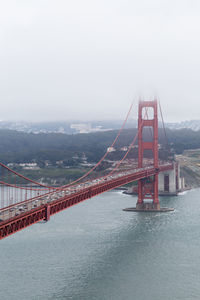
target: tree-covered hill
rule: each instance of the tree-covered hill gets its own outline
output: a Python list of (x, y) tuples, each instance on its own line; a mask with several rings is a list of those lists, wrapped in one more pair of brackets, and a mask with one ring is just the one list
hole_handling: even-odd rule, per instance
[[(0, 130), (0, 161), (7, 163), (14, 162), (18, 163), (23, 162), (37, 161), (42, 163), (44, 160), (48, 160), (54, 163), (60, 160), (65, 160), (66, 162), (72, 160), (75, 155), (79, 156), (84, 153), (90, 162), (94, 162), (98, 160), (112, 143), (118, 131), (95, 132), (97, 133), (69, 135), (57, 133), (43, 133), (37, 134), (21, 132), (9, 130)], [(176, 153), (181, 153), (186, 149), (193, 149), (200, 148), (200, 131), (193, 131), (189, 129), (173, 130), (166, 129), (169, 143), (171, 143)], [(125, 129), (123, 132), (115, 147), (119, 148), (125, 145), (129, 145), (136, 133), (136, 129)], [(162, 128), (159, 131), (159, 142), (164, 144), (164, 134)], [(148, 130), (145, 135), (150, 135)]]

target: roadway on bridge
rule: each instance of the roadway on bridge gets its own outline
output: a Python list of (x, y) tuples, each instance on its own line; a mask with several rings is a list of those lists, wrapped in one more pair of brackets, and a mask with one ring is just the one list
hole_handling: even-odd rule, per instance
[[(103, 176), (103, 177), (75, 185), (64, 189), (53, 192), (47, 193), (42, 195), (10, 206), (5, 208), (1, 209), (0, 214), (0, 222), (5, 221), (18, 216), (22, 214), (26, 213), (34, 209), (47, 204), (56, 201), (61, 198), (66, 197), (70, 199), (70, 197), (75, 195), (81, 192), (85, 192), (104, 183), (111, 183), (112, 181), (132, 175), (138, 175), (135, 180), (140, 179), (142, 175), (142, 177), (149, 175), (145, 173), (145, 176), (144, 175), (144, 171), (151, 173), (155, 171), (154, 167), (148, 165), (148, 167), (133, 169), (126, 171), (115, 173), (109, 176)], [(167, 163), (163, 165), (160, 165), (159, 170), (160, 171), (167, 168), (171, 168), (171, 164)]]

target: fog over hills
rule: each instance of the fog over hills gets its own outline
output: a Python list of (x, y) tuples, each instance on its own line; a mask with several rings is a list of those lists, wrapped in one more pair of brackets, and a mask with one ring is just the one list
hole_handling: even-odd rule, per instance
[[(38, 122), (12, 121), (0, 121), (0, 129), (7, 129), (20, 131), (28, 133), (58, 133), (71, 134), (84, 133), (99, 132), (103, 131), (119, 129), (123, 122), (122, 120), (100, 121), (90, 121), (72, 120), (70, 121), (60, 121)], [(171, 123), (165, 123), (165, 127), (173, 130), (186, 128), (195, 131), (200, 130), (200, 120), (186, 120), (186, 121)], [(125, 128), (137, 128), (137, 121), (132, 119), (127, 122)], [(159, 126), (162, 127), (161, 123)]]
[(174, 129), (181, 129), (185, 128), (195, 130), (193, 131), (197, 131), (200, 130), (200, 120), (185, 120), (187, 121), (183, 121), (178, 123), (167, 123), (166, 126), (167, 128)]
[[(61, 133), (68, 134), (87, 133), (98, 132), (110, 130), (114, 130), (120, 128), (122, 125), (123, 121), (119, 120), (105, 121), (88, 121), (74, 120), (69, 121), (56, 121), (42, 122), (10, 121), (0, 121), (0, 129), (7, 129), (25, 132), (28, 133)], [(137, 124), (136, 120), (132, 120), (126, 123), (125, 128), (136, 128)]]

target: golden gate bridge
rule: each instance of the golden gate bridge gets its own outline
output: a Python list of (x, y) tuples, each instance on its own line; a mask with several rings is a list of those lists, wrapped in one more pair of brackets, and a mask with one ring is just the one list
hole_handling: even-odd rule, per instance
[[(160, 208), (158, 193), (158, 173), (174, 169), (173, 162), (160, 162), (158, 155), (158, 104), (157, 100), (151, 101), (139, 101), (138, 116), (138, 130), (122, 159), (116, 163), (116, 165), (108, 174), (92, 179), (89, 176), (105, 159), (110, 151), (107, 151), (97, 164), (89, 171), (81, 177), (67, 185), (56, 187), (48, 186), (39, 182), (30, 179), (11, 169), (2, 163), (0, 163), (0, 199), (1, 204), (0, 215), (0, 240), (42, 220), (48, 221), (50, 216), (92, 197), (134, 181), (138, 181), (138, 199), (136, 208), (129, 208), (124, 210), (131, 211), (166, 211), (171, 209)], [(136, 143), (138, 141), (138, 168), (130, 166), (125, 169), (120, 167), (122, 164)], [(123, 124), (111, 146), (115, 145), (124, 128), (132, 109), (133, 103), (130, 108)], [(144, 165), (144, 151), (151, 151), (153, 155), (152, 162), (148, 165)], [(144, 128), (150, 128), (150, 140), (146, 141), (143, 134)], [(149, 109), (153, 110), (153, 116), (149, 119), (148, 112)], [(160, 107), (161, 116), (164, 129), (164, 123)]]

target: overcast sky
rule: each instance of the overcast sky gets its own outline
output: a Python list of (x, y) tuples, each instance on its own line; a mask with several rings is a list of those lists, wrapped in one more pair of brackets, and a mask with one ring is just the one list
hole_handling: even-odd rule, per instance
[(0, 2), (0, 119), (43, 120), (88, 119), (123, 119), (133, 98), (138, 95), (145, 96), (147, 100), (157, 94), (160, 98), (164, 116), (166, 121), (178, 121), (188, 119), (200, 119), (200, 0), (192, 0), (77, 0), (8, 0)]

